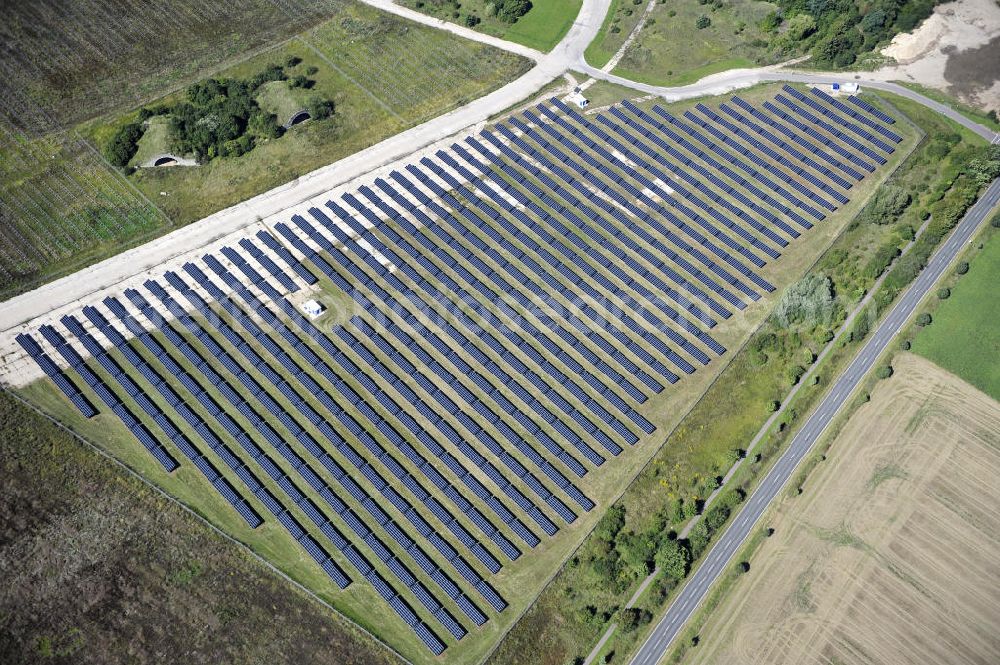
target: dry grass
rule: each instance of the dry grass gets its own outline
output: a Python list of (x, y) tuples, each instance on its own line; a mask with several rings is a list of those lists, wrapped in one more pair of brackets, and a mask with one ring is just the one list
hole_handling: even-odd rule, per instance
[(688, 650), (684, 663), (797, 663), (995, 663), (1000, 655), (1000, 573), (994, 557), (1000, 525), (1000, 497), (994, 481), (1000, 467), (1000, 404), (952, 375), (913, 354), (898, 356), (895, 377), (879, 385), (870, 403), (854, 415), (832, 445), (826, 461), (813, 475), (803, 497), (787, 500), (770, 523), (777, 531), (751, 559), (752, 573), (742, 579), (702, 629), (700, 647)]
[(6, 580), (0, 598), (0, 663), (154, 663), (174, 660), (187, 663), (340, 663), (356, 665), (396, 662), (389, 654), (351, 625), (290, 587), (258, 562), (134, 478), (92, 453), (68, 434), (5, 395), (0, 395), (0, 566)]

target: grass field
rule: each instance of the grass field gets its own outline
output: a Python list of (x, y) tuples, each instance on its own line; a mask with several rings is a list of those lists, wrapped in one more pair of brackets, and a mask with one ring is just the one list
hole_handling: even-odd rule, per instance
[(585, 58), (588, 64), (595, 67), (603, 67), (614, 55), (624, 43), (641, 18), (647, 4), (641, 0), (612, 0), (612, 4), (598, 34), (585, 51)]
[[(549, 323), (546, 313), (522, 308), (522, 302), (511, 295), (508, 288), (493, 282), (493, 276), (508, 273), (504, 262), (525, 265), (525, 270), (540, 271), (541, 268), (528, 268), (529, 255), (537, 266), (555, 259), (544, 258), (538, 245), (531, 245), (533, 238), (544, 238), (543, 231), (568, 237), (576, 232), (561, 228), (532, 208), (532, 215), (539, 222), (515, 235), (484, 212), (477, 213), (483, 222), (514, 244), (498, 245), (498, 254), (486, 257), (487, 267), (470, 268), (475, 273), (447, 273), (460, 282), (461, 290), (450, 286), (440, 293), (433, 285), (444, 279), (443, 273), (430, 271), (447, 269), (449, 260), (458, 261), (462, 250), (483, 251), (470, 236), (450, 229), (442, 232), (452, 236), (453, 241), (445, 243), (433, 226), (423, 225), (421, 231), (408, 230), (401, 221), (385, 222), (365, 242), (393, 246), (409, 270), (397, 270), (397, 282), (386, 282), (363, 260), (364, 252), (351, 243), (347, 260), (369, 279), (382, 279), (398, 304), (389, 306), (389, 301), (364, 282), (358, 282), (357, 273), (339, 267), (335, 269), (347, 282), (358, 285), (352, 296), (384, 303), (376, 313), (355, 311), (377, 329), (386, 325), (383, 316), (420, 341), (413, 344), (402, 355), (417, 367), (428, 365), (416, 354), (419, 349), (445, 367), (456, 366), (459, 362), (426, 337), (424, 325), (447, 341), (447, 345), (461, 350), (457, 352), (470, 363), (475, 353), (496, 354), (494, 347), (488, 344), (483, 330), (490, 330), (496, 326), (486, 316), (511, 317), (509, 308), (515, 308), (521, 318), (513, 317), (515, 328), (526, 334), (524, 343), (511, 346), (514, 360), (508, 358), (500, 361), (516, 373), (516, 362), (528, 367), (537, 367), (541, 375), (552, 378), (544, 381), (552, 386), (540, 403), (549, 413), (587, 413), (589, 417), (596, 418), (596, 407), (593, 403), (585, 407), (578, 394), (553, 382), (559, 374), (533, 357), (529, 352), (545, 349), (539, 333), (529, 333), (529, 328), (519, 322), (526, 321), (545, 330), (551, 327), (550, 340), (561, 346), (569, 342), (557, 335), (558, 329), (568, 325), (557, 319)], [(606, 505), (615, 500), (622, 490), (643, 468), (651, 457), (669, 449), (673, 462), (666, 475), (643, 473), (635, 494), (643, 510), (634, 514), (652, 517), (664, 500), (665, 491), (699, 492), (701, 472), (718, 473), (735, 444), (730, 432), (707, 427), (712, 436), (711, 444), (702, 444), (696, 436), (661, 449), (663, 439), (691, 409), (700, 396), (724, 369), (730, 355), (712, 361), (688, 377), (654, 395), (641, 407), (642, 413), (658, 427), (653, 437), (642, 438), (637, 446), (628, 448), (616, 458), (606, 454), (607, 463), (599, 468), (591, 463), (584, 464), (585, 478), (582, 481), (570, 476), (583, 492), (595, 501), (598, 508), (585, 512), (577, 510), (577, 519), (571, 524), (558, 521), (560, 531), (552, 538), (545, 537), (535, 548), (526, 550), (517, 561), (505, 561), (499, 574), (488, 577), (511, 606), (499, 615), (489, 613), (490, 621), (482, 628), (473, 629), (460, 643), (446, 638), (449, 647), (440, 663), (477, 663), (487, 656), (500, 637), (530, 605), (546, 580), (558, 570), (600, 518)], [(281, 528), (271, 520), (256, 530), (247, 529), (227, 504), (188, 464), (173, 474), (165, 474), (149, 459), (149, 456), (125, 435), (109, 438), (108, 446), (114, 454), (133, 464), (153, 481), (163, 485), (168, 491), (199, 507), (214, 522), (278, 565), (294, 578), (328, 598), (347, 615), (367, 627), (375, 629), (413, 662), (429, 662), (428, 652), (417, 643), (415, 636), (392, 617), (391, 612), (364, 582), (353, 584), (344, 594), (333, 590), (331, 583), (309, 564), (302, 550), (282, 534)], [(665, 271), (662, 261), (668, 260), (692, 279), (704, 280), (694, 275), (695, 269), (690, 262), (707, 262), (693, 247), (685, 247), (675, 239), (668, 241), (682, 253), (668, 254), (660, 242), (644, 240), (651, 231), (667, 237), (671, 234), (658, 230), (653, 219), (637, 219), (631, 225), (616, 219), (609, 210), (594, 213), (604, 222), (572, 244), (580, 248), (579, 259), (567, 268), (570, 272), (552, 277), (570, 291), (553, 291), (549, 304), (565, 312), (581, 305), (573, 298), (583, 296), (577, 291), (588, 266), (601, 270), (618, 255), (613, 252), (610, 237), (621, 238), (613, 243), (624, 242), (624, 237), (641, 239), (648, 245), (649, 253), (638, 253), (632, 263), (623, 263), (620, 274), (626, 277), (615, 277), (623, 281), (614, 287), (603, 285), (597, 290), (601, 297), (592, 306), (611, 317), (611, 324), (599, 324), (591, 333), (593, 336), (578, 344), (570, 357), (561, 357), (556, 368), (571, 375), (578, 372), (570, 362), (578, 358), (590, 365), (592, 361), (582, 354), (587, 350), (593, 354), (601, 337), (608, 341), (615, 338), (603, 325), (620, 326), (620, 312), (630, 310), (630, 299), (650, 303), (657, 312), (663, 307), (643, 291), (643, 281), (652, 282), (653, 270)], [(500, 395), (516, 407), (496, 407), (506, 431), (494, 422), (483, 419), (478, 431), (455, 416), (445, 416), (445, 421), (473, 440), (487, 442), (480, 432), (489, 433), (497, 441), (516, 444), (509, 448), (509, 456), (530, 470), (542, 464), (524, 449), (516, 447), (520, 442), (537, 442), (543, 459), (554, 453), (547, 443), (543, 448), (540, 439), (528, 427), (534, 417), (518, 420), (509, 409), (539, 414), (537, 423), (549, 423), (540, 406), (529, 406), (530, 398), (524, 398), (514, 390), (512, 382), (504, 380), (481, 360), (474, 361), (484, 366), (484, 374), (491, 374), (485, 385), (470, 378), (468, 370), (460, 370), (457, 381), (466, 392), (460, 392), (455, 380), (443, 377), (434, 384), (437, 391), (430, 391), (411, 370), (398, 373), (405, 366), (398, 360), (389, 360), (380, 346), (365, 338), (360, 347), (334, 336), (332, 343), (361, 367), (372, 364), (361, 351), (372, 354), (385, 365), (386, 373), (394, 373), (397, 381), (386, 383), (383, 393), (397, 396), (407, 394), (399, 386), (401, 380), (411, 394), (429, 400), (440, 391), (458, 404), (503, 404)], [(758, 274), (780, 288), (798, 279), (845, 226), (853, 213), (862, 206), (884, 173), (884, 170), (866, 179), (851, 190), (851, 203), (813, 228), (783, 249), (781, 259), (767, 263)], [(736, 429), (736, 436), (751, 429), (758, 418), (764, 417), (769, 399), (779, 394), (786, 380), (782, 372), (771, 369), (784, 363), (784, 356), (774, 351), (764, 380), (752, 382), (752, 394), (735, 402), (722, 419), (717, 406), (698, 410), (699, 425), (691, 434), (701, 433), (706, 424), (724, 421)], [(732, 354), (751, 334), (767, 316), (776, 299), (780, 296), (780, 289), (756, 302), (747, 302), (746, 309), (721, 322), (710, 332)], [(535, 639), (538, 635), (533, 632), (538, 615), (536, 605), (503, 644), (497, 656), (498, 662), (522, 662), (530, 654), (533, 658), (540, 650), (539, 648), (517, 649), (524, 639)], [(54, 410), (61, 408), (59, 415), (96, 438), (103, 429), (115, 429), (106, 416), (99, 416), (94, 422), (85, 422), (66, 408), (65, 401), (49, 392), (50, 388), (33, 385), (28, 396), (45, 401), (45, 407)], [(413, 397), (408, 398), (415, 420), (426, 431), (435, 433), (435, 440), (461, 460), (470, 454), (438, 433), (445, 434), (441, 423), (432, 419), (433, 412), (418, 408)], [(657, 351), (650, 338), (641, 336), (633, 328), (632, 333), (622, 333), (634, 346), (623, 346), (623, 356), (607, 360), (625, 369), (628, 361), (642, 365), (648, 362), (639, 355), (639, 347), (648, 352)], [(558, 633), (545, 645), (544, 662), (562, 662), (574, 653), (589, 636), (574, 633), (575, 642), (566, 644), (566, 635)], [(582, 392), (592, 396), (598, 406), (623, 414), (612, 400), (613, 393), (620, 389), (597, 390), (601, 382), (608, 384), (610, 374), (607, 368), (593, 369), (597, 385), (591, 383)], [(579, 420), (567, 420), (563, 424), (586, 444), (602, 450), (599, 435), (607, 435), (611, 427), (596, 419), (593, 422), (598, 423), (590, 434)], [(350, 304), (343, 290), (324, 279), (317, 293), (323, 301), (332, 293), (331, 317), (338, 317)], [(377, 417), (353, 404), (356, 400), (343, 402), (345, 412), (354, 414), (358, 421), (377, 427), (377, 418), (391, 418), (388, 408), (372, 400)], [(342, 382), (325, 389), (331, 394), (351, 397), (343, 385), (364, 394), (364, 390), (377, 397), (351, 372), (337, 370)], [(735, 380), (742, 385), (748, 378), (762, 375), (759, 357), (740, 361)], [(559, 446), (563, 446), (573, 457), (579, 455), (566, 432), (546, 424), (539, 425)], [(550, 207), (554, 204), (544, 201), (525, 183), (506, 182), (540, 206)], [(755, 104), (775, 93), (773, 85), (750, 91), (743, 96)], [(399, 240), (388, 234), (390, 229), (403, 238), (422, 237), (421, 250), (404, 249)], [(445, 331), (450, 324), (475, 333), (462, 345)], [(452, 483), (467, 483), (451, 465), (436, 467)], [(665, 326), (687, 340), (687, 344), (697, 341), (690, 329), (666, 322)], [(533, 498), (536, 491), (520, 478), (512, 476), (512, 487)], [(486, 501), (469, 493), (471, 504), (489, 516), (492, 510)], [(896, 162), (916, 140), (911, 130), (905, 129), (907, 139), (893, 159)], [(730, 230), (723, 233), (735, 246), (747, 252), (745, 240)], [(545, 592), (540, 606), (561, 601), (561, 583), (556, 594)], [(312, 380), (326, 386), (329, 379), (314, 369), (304, 369)], [(485, 473), (472, 466), (471, 474), (491, 487), (493, 482)], [(398, 458), (404, 467), (419, 477), (419, 466), (406, 458)], [(409, 604), (416, 609), (417, 614), (433, 625), (434, 620), (411, 598)], [(287, 413), (295, 413), (298, 407), (279, 397), (278, 404)], [(602, 605), (613, 603), (617, 599), (609, 589), (600, 600)], [(544, 488), (551, 484), (553, 492), (560, 492), (553, 479), (541, 475)], [(295, 354), (288, 339), (279, 339), (278, 347)], [(184, 358), (177, 360), (184, 369), (194, 375), (198, 373)], [(662, 341), (669, 338), (667, 330), (658, 328), (652, 334)], [(242, 414), (234, 416), (251, 433), (254, 429)], [(313, 397), (305, 399), (317, 409), (330, 409)], [(208, 420), (209, 409), (204, 405), (197, 407), (198, 416)], [(493, 237), (482, 230), (474, 232), (481, 242)], [(678, 105), (671, 108), (674, 113), (681, 113), (693, 104)], [(455, 194), (465, 202), (474, 199), (467, 191)], [(630, 518), (632, 527), (643, 528), (642, 518)], [(559, 621), (547, 624), (546, 630), (560, 631)], [(556, 394), (573, 408), (557, 407)], [(254, 370), (250, 372), (265, 386), (268, 380)], [(689, 486), (687, 479), (694, 473), (699, 487)], [(301, 491), (311, 498), (315, 490), (302, 486)], [(711, 406), (727, 402), (711, 398), (706, 401)], [(278, 464), (286, 473), (293, 473), (281, 459)], [(413, 251), (423, 255), (426, 261), (414, 260)], [(184, 389), (173, 378), (168, 381), (182, 392)], [(360, 545), (368, 557), (375, 562), (366, 545)], [(390, 380), (380, 371), (379, 384)], [(221, 345), (233, 346), (214, 333)], [(552, 194), (558, 196), (550, 183), (544, 185)], [(215, 400), (215, 388), (204, 389)], [(327, 351), (307, 341), (318, 353)], [(567, 139), (571, 144), (582, 140), (576, 136)], [(496, 491), (513, 492), (499, 484)], [(360, 516), (366, 510), (360, 505), (355, 509)], [(624, 169), (620, 164), (612, 162), (614, 170)], [(539, 176), (531, 176), (533, 182), (540, 186)], [(90, 361), (95, 370), (105, 376), (93, 361)], [(355, 499), (347, 499), (347, 505), (355, 506)], [(458, 311), (472, 313), (456, 318)], [(439, 560), (439, 554), (429, 553), (433, 560)], [(272, 415), (263, 415), (267, 422), (273, 421)], [(265, 485), (279, 491), (270, 480)], [(640, 205), (654, 207), (652, 200)], [(271, 353), (260, 346), (259, 353)], [(559, 460), (557, 470), (567, 462)], [(628, 209), (633, 216), (639, 208)], [(310, 433), (313, 427), (302, 422)], [(368, 489), (368, 480), (359, 481)], [(733, 387), (723, 388), (733, 395)], [(429, 244), (438, 248), (432, 251), (427, 248)], [(670, 258), (658, 259), (658, 253)], [(427, 579), (422, 574), (417, 576), (422, 581)], [(189, 432), (190, 428), (182, 427), (182, 431)], [(708, 100), (712, 105), (720, 100)], [(653, 104), (645, 101), (644, 108)], [(415, 316), (420, 325), (413, 322)]]
[(254, 662), (261, 657), (272, 663), (338, 663), (361, 665), (397, 662), (387, 651), (352, 625), (289, 585), (256, 560), (135, 479), (5, 393), (0, 396), (0, 560), (7, 581), (0, 602), (5, 627), (0, 637), (0, 660), (6, 663), (72, 662), (76, 663), (155, 662), (167, 654), (182, 654), (189, 663)]
[(473, 29), (545, 52), (550, 51), (567, 33), (582, 6), (582, 0), (535, 0), (530, 10), (512, 25), (489, 15), (488, 8), (492, 3), (485, 0), (464, 0), (460, 3), (453, 0), (400, 0), (399, 4), (451, 22), (466, 25), (466, 17), (473, 16), (480, 20)]
[[(0, 300), (31, 288), (44, 280), (82, 268), (104, 256), (150, 238), (172, 226), (167, 217), (139, 193), (120, 175), (111, 170), (92, 146), (72, 133), (60, 130), (38, 137), (29, 136), (0, 117), (0, 281)], [(6, 98), (0, 104), (9, 103), (13, 98)]]
[(802, 496), (786, 498), (765, 524), (776, 530), (750, 557), (750, 572), (734, 579), (729, 591), (701, 629), (698, 647), (687, 649), (680, 663), (731, 662), (782, 664), (870, 662), (888, 665), (927, 661), (979, 663), (995, 662), (1000, 652), (996, 607), (1000, 600), (998, 571), (989, 554), (994, 546), (1000, 496), (992, 479), (1000, 467), (1000, 408), (994, 400), (917, 355), (897, 355), (894, 377), (877, 385), (870, 403), (860, 407), (833, 441), (824, 461), (810, 474)]
[[(267, 0), (235, 0), (231, 2), (207, 4), (190, 0), (172, 0), (152, 7), (126, 0), (83, 0), (67, 10), (62, 2), (48, 1), (15, 4), (8, 8), (0, 34), (6, 47), (0, 59), (0, 98), (14, 91), (28, 96), (31, 102), (64, 128), (99, 115), (130, 108), (182, 87), (230, 62), (312, 27), (347, 4), (345, 0), (289, 0), (278, 4)], [(47, 132), (50, 128), (29, 113), (18, 114), (18, 123)]]
[[(763, 63), (767, 55), (767, 43), (759, 26), (760, 21), (776, 8), (774, 4), (752, 0), (737, 0), (717, 10), (712, 4), (702, 4), (695, 0), (674, 0), (663, 4), (657, 4), (640, 34), (627, 50), (613, 73), (635, 80), (655, 85), (686, 85), (708, 75), (729, 69), (754, 66)], [(703, 29), (696, 29), (695, 24), (700, 15), (709, 17), (711, 25)]]
[(1000, 319), (1000, 304), (996, 295), (996, 283), (1000, 273), (1000, 236), (993, 234), (980, 254), (970, 263), (969, 272), (958, 280), (952, 289), (950, 298), (940, 303), (933, 316), (933, 322), (918, 333), (912, 342), (914, 351), (961, 377), (995, 399), (1000, 400), (1000, 334), (995, 323)]
[[(357, 151), (488, 92), (522, 73), (529, 64), (521, 58), (393, 17), (357, 3), (338, 0), (271, 3), (242, 0), (223, 6), (190, 5), (184, 0), (147, 10), (147, 20), (162, 20), (170, 27), (156, 32), (143, 22), (140, 10), (117, 0), (97, 0), (74, 4), (75, 23), (62, 20), (55, 8), (44, 3), (17, 8), (0, 32), (30, 19), (48, 29), (10, 35), (9, 48), (1, 57), (0, 108), (0, 212), (7, 244), (0, 248), (0, 297), (9, 297), (248, 198)], [(292, 53), (304, 60), (302, 67), (316, 67), (316, 89), (337, 104), (333, 119), (297, 126), (280, 139), (267, 142), (242, 157), (216, 160), (198, 168), (143, 169), (127, 178), (109, 168), (99, 154), (116, 128), (137, 118), (137, 105), (181, 98), (185, 86), (202, 75), (251, 76), (271, 62), (283, 63)], [(154, 119), (152, 132), (140, 142), (134, 165), (170, 144), (161, 120)], [(94, 28), (86, 34), (104, 49), (84, 49), (70, 24)], [(295, 103), (294, 94), (270, 95), (264, 101), (282, 112)], [(101, 12), (112, 12), (119, 21), (103, 21)], [(131, 50), (120, 48), (119, 41), (128, 40)]]

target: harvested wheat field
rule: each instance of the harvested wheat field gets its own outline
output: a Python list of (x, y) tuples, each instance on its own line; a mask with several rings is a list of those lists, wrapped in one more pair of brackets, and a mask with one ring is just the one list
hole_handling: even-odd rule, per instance
[(826, 458), (807, 479), (802, 496), (786, 499), (768, 525), (777, 530), (752, 557), (750, 572), (738, 580), (701, 632), (699, 647), (688, 650), (683, 662), (712, 663), (825, 664), (1000, 663), (1000, 484), (1000, 403), (922, 358), (904, 353), (895, 360), (896, 375), (878, 385), (869, 404), (860, 407), (837, 437)]

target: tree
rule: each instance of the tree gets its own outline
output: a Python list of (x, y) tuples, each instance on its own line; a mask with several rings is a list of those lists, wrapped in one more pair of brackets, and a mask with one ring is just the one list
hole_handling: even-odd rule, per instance
[(969, 263), (966, 261), (961, 261), (956, 268), (956, 274), (963, 275), (967, 273), (969, 269)]
[(630, 608), (625, 608), (619, 611), (619, 623), (621, 627), (626, 633), (634, 631), (640, 625), (641, 617), (641, 611), (637, 608), (632, 607)]
[(710, 536), (709, 530), (704, 520), (699, 520), (692, 528), (688, 535), (687, 541), (692, 561), (700, 555), (708, 544)]
[(530, 0), (495, 0), (494, 5), (497, 18), (507, 23), (513, 23), (528, 12), (532, 7)]
[(922, 327), (925, 326), (930, 325), (932, 321), (932, 316), (928, 313), (924, 312), (919, 315), (916, 319), (916, 324)]
[(676, 580), (682, 579), (686, 576), (690, 562), (690, 552), (676, 540), (665, 539), (660, 544), (655, 556), (656, 565), (664, 576)]
[(910, 193), (903, 187), (886, 183), (878, 191), (871, 201), (859, 215), (858, 220), (862, 222), (882, 225), (894, 222), (898, 216), (908, 207), (912, 200)]
[(595, 533), (597, 537), (607, 541), (613, 541), (625, 524), (625, 507), (617, 504), (611, 506), (600, 520), (595, 528)]
[(790, 286), (782, 295), (775, 307), (773, 317), (780, 327), (805, 326), (810, 327), (831, 321), (837, 309), (832, 279), (822, 274), (811, 274)]
[(695, 26), (698, 29), (705, 29), (711, 25), (711, 19), (706, 15), (701, 15), (696, 19)]
[(942, 300), (949, 298), (951, 294), (951, 289), (947, 287), (943, 287), (937, 290), (937, 297)]
[(816, 31), (817, 24), (814, 18), (808, 14), (798, 14), (791, 18), (788, 23), (785, 35), (787, 40), (798, 41), (807, 37)]
[(891, 365), (884, 365), (879, 367), (877, 371), (877, 377), (884, 380), (889, 378), (893, 375), (894, 371)]
[(119, 128), (105, 147), (105, 156), (112, 165), (118, 168), (125, 168), (138, 150), (138, 142), (142, 137), (145, 131), (142, 123), (136, 122), (127, 124)]
[(621, 563), (634, 577), (644, 577), (650, 573), (657, 550), (657, 543), (652, 535), (645, 532), (637, 534), (632, 532), (623, 535), (619, 535), (616, 548), (619, 554)]

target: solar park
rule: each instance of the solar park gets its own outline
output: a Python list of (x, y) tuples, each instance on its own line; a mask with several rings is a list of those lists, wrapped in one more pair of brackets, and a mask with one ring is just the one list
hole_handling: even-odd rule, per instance
[[(462, 643), (475, 642), (469, 660), (481, 660), (659, 444), (680, 414), (663, 414), (664, 401), (690, 383), (710, 380), (740, 336), (726, 330), (781, 290), (774, 267), (837, 216), (854, 210), (914, 137), (908, 127), (866, 101), (787, 87), (698, 103), (683, 111), (625, 101), (587, 117), (553, 98), (364, 185), (125, 290), (16, 338), (75, 411), (74, 419), (125, 432), (124, 443), (152, 462), (148, 475), (415, 662), (462, 657)], [(351, 308), (336, 321), (307, 319), (295, 303), (305, 292)]]

